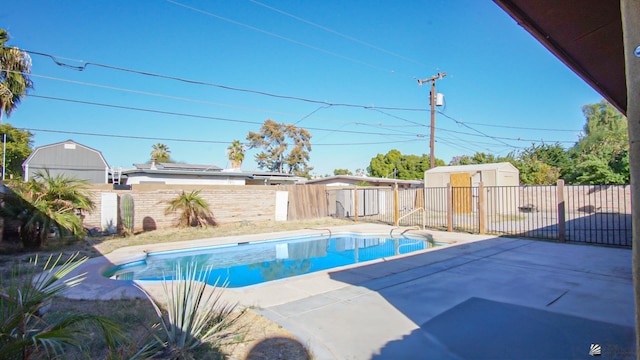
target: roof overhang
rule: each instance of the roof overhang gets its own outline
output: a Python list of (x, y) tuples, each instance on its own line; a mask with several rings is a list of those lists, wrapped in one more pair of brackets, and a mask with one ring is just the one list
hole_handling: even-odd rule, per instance
[(627, 100), (622, 23), (619, 0), (586, 0), (574, 1), (552, 0), (493, 0), (497, 4), (550, 51), (625, 115), (627, 108)]

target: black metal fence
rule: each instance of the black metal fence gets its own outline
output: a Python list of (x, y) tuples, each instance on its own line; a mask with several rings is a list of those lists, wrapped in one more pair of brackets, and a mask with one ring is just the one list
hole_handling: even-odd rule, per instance
[[(416, 225), (439, 230), (518, 236), (631, 247), (631, 195), (630, 186), (565, 186), (560, 182), (557, 186), (489, 186), (467, 187), (435, 187), (415, 189), (399, 189), (396, 194), (392, 188), (349, 188), (327, 190), (330, 216), (351, 218), (357, 221), (365, 221), (412, 226)], [(357, 210), (353, 205), (358, 202)]]
[(565, 186), (566, 222), (566, 240), (573, 241), (631, 247), (632, 241), (631, 194), (630, 185), (618, 186), (594, 185), (586, 186)]

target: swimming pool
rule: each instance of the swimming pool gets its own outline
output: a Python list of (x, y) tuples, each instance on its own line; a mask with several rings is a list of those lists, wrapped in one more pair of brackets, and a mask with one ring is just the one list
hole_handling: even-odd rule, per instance
[(104, 271), (103, 276), (121, 280), (156, 280), (171, 279), (176, 265), (185, 266), (196, 262), (201, 269), (211, 268), (207, 283), (211, 285), (227, 280), (227, 286), (232, 288), (253, 285), (265, 282), (333, 268), (382, 258), (386, 258), (417, 251), (440, 245), (429, 238), (409, 236), (392, 237), (387, 235), (348, 233), (339, 233), (328, 236), (311, 236), (244, 243), (180, 250), (148, 253), (145, 259), (116, 266)]

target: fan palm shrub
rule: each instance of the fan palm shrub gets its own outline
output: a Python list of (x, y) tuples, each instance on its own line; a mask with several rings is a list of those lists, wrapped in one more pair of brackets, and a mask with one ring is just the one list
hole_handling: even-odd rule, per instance
[(21, 266), (16, 267), (8, 279), (2, 279), (0, 286), (0, 358), (5, 359), (28, 359), (53, 358), (61, 356), (65, 346), (81, 347), (82, 341), (87, 335), (82, 329), (82, 324), (93, 323), (100, 328), (110, 349), (115, 351), (119, 339), (123, 339), (118, 325), (103, 317), (90, 314), (81, 314), (73, 313), (55, 314), (47, 313), (46, 309), (54, 297), (71, 287), (76, 286), (84, 280), (84, 274), (69, 276), (70, 273), (88, 259), (84, 257), (79, 259), (77, 252), (65, 261), (61, 261), (62, 255), (56, 257), (50, 256), (41, 270), (39, 266), (37, 257), (31, 260), (24, 272)]
[(200, 190), (195, 190), (189, 193), (182, 192), (179, 196), (174, 199), (169, 201), (169, 204), (165, 211), (165, 214), (176, 212), (180, 212), (177, 225), (181, 227), (193, 227), (197, 226), (204, 227), (208, 225), (215, 225), (215, 221), (213, 219), (213, 214), (209, 208), (209, 204), (200, 195)]
[(162, 335), (155, 338), (155, 348), (159, 350), (156, 356), (171, 359), (193, 359), (195, 350), (206, 344), (215, 349), (219, 348), (223, 345), (230, 344), (242, 334), (243, 328), (239, 326), (239, 321), (245, 313), (246, 309), (239, 310), (237, 303), (226, 303), (221, 298), (222, 292), (226, 284), (219, 286), (217, 281), (213, 286), (208, 288), (206, 282), (210, 275), (210, 268), (203, 269), (195, 262), (183, 267), (176, 265), (173, 278), (162, 282), (164, 296), (166, 301), (166, 313), (161, 310), (162, 304), (156, 302), (145, 290), (141, 288), (153, 305), (159, 320)]
[(48, 237), (52, 235), (59, 237), (65, 232), (77, 237), (83, 236), (85, 232), (82, 222), (81, 212), (92, 211), (95, 206), (86, 187), (87, 182), (60, 174), (53, 176), (47, 170), (37, 172), (33, 179), (25, 183), (15, 182), (11, 187), (12, 192), (5, 194), (3, 199), (2, 216), (17, 221), (21, 240), (26, 248), (35, 248), (45, 245)]

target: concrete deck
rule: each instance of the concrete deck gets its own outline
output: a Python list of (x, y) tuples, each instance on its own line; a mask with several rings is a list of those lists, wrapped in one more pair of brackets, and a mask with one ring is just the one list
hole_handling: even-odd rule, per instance
[[(260, 313), (282, 325), (310, 349), (316, 359), (560, 359), (589, 358), (591, 344), (600, 344), (602, 359), (635, 358), (635, 333), (631, 259), (631, 250), (623, 249), (429, 231), (436, 241), (452, 242), (452, 245), (394, 259), (384, 260), (237, 289), (226, 289), (225, 298), (256, 307)], [(105, 299), (141, 295), (131, 282), (104, 279), (98, 270), (144, 255), (150, 246), (118, 250), (106, 257), (89, 261), (83, 268), (90, 271), (88, 281), (68, 293), (68, 297)], [(363, 231), (389, 231), (390, 227), (365, 225), (354, 228)], [(219, 243), (237, 241), (237, 237), (214, 240)], [(141, 284), (153, 294), (157, 285)]]

